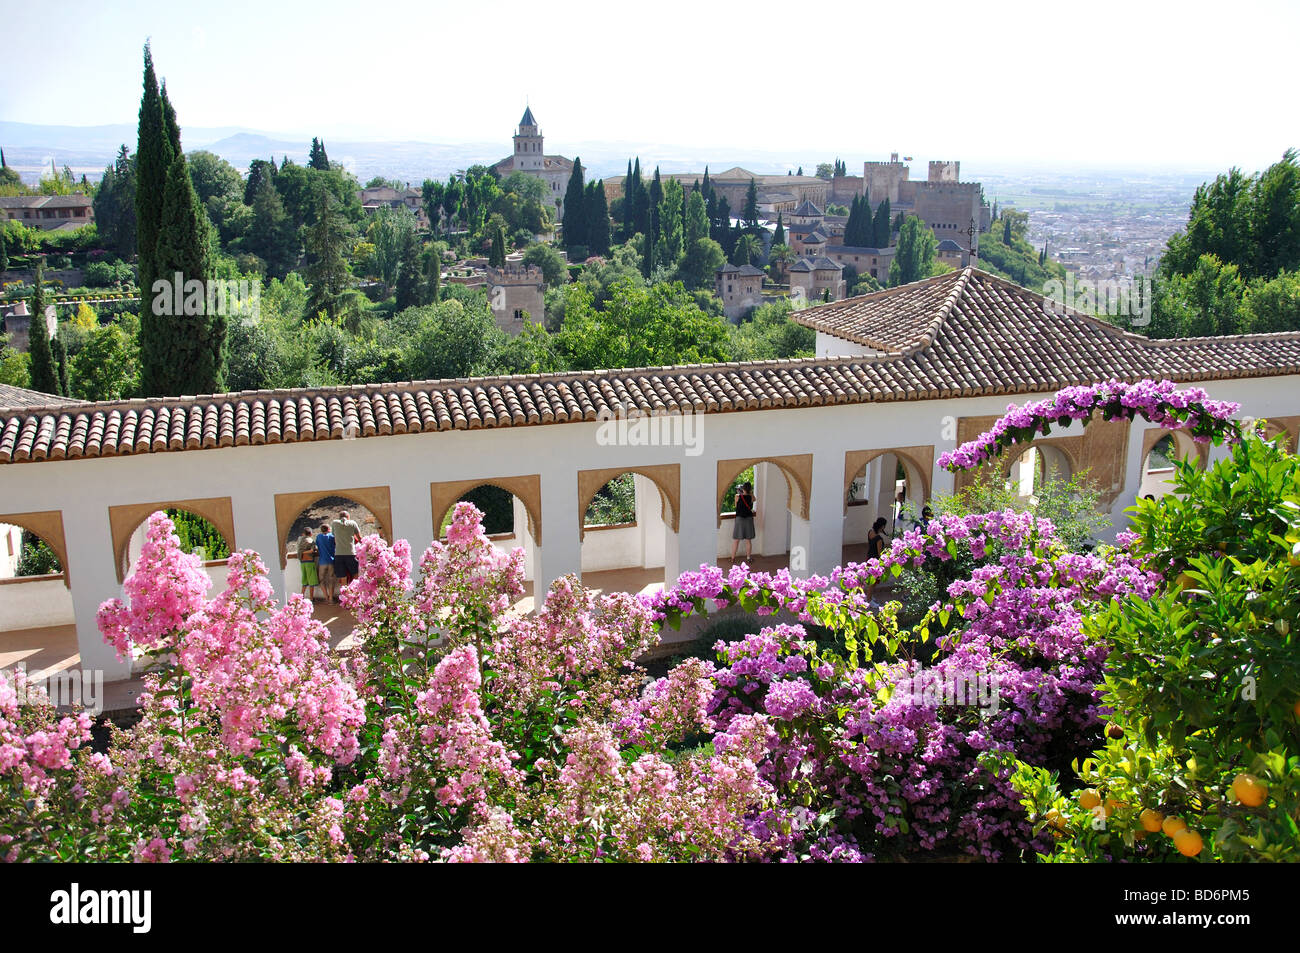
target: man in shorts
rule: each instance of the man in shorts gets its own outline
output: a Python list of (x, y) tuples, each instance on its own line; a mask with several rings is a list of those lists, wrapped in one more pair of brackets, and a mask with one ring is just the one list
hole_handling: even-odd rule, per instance
[(361, 527), (350, 517), (348, 511), (341, 511), (338, 518), (331, 525), (336, 547), (334, 564), (336, 577), (345, 585), (355, 580), (359, 570), (358, 563), (354, 550), (354, 542), (362, 533)]
[(336, 544), (335, 537), (331, 534), (329, 525), (323, 523), (320, 527), (320, 531), (315, 539), (319, 582), (323, 591), (326, 604), (333, 604), (337, 591), (337, 581), (335, 571), (335, 550)]

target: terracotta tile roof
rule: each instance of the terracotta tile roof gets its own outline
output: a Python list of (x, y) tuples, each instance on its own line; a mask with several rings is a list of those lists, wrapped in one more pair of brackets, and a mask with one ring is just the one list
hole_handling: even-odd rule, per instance
[(63, 405), (81, 405), (87, 403), (80, 400), (48, 394), (37, 391), (6, 384), (0, 384), (0, 415), (6, 409), (28, 407), (41, 407)]
[(797, 320), (810, 327), (835, 326), (840, 336), (872, 344), (885, 355), (599, 371), (241, 393), (223, 395), (0, 409), (0, 463), (40, 461), (424, 432), (527, 426), (594, 420), (623, 403), (647, 411), (725, 412), (959, 397), (1040, 393), (1109, 378), (1169, 377), (1180, 382), (1300, 374), (1300, 332), (1152, 342), (1081, 314), (1044, 311), (1042, 297), (975, 269), (965, 269), (911, 285), (798, 312)]

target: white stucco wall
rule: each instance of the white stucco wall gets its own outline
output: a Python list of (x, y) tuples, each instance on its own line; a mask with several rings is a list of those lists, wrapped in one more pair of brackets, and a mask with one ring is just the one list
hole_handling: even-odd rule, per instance
[[(579, 538), (576, 470), (678, 463), (681, 472), (680, 531), (649, 532), (650, 514), (659, 510), (658, 492), (645, 494), (639, 543), (622, 550), (630, 565), (663, 564), (667, 580), (716, 558), (730, 539), (717, 527), (716, 498), (717, 460), (808, 453), (813, 455), (810, 519), (784, 512), (783, 478), (760, 466), (755, 488), (763, 511), (763, 533), (755, 552), (782, 552), (799, 545), (808, 572), (827, 572), (840, 562), (845, 533), (844, 452), (933, 444), (936, 456), (953, 447), (958, 417), (1002, 414), (1010, 400), (1006, 396), (756, 411), (705, 416), (697, 456), (684, 447), (602, 445), (596, 422), (406, 435), (6, 465), (0, 468), (0, 485), (8, 512), (62, 510), (83, 665), (105, 669), (108, 677), (125, 675), (95, 629), (95, 611), (102, 601), (122, 593), (113, 564), (108, 508), (114, 505), (189, 498), (231, 497), (237, 547), (261, 551), (280, 593), (298, 591), (297, 563), (280, 572), (274, 494), (382, 485), (390, 488), (394, 535), (410, 540), (418, 558), (432, 538), (429, 482), (540, 474), (543, 545), (529, 547), (539, 593), (555, 578), (582, 567), (584, 547)], [(1214, 398), (1241, 401), (1244, 414), (1258, 417), (1300, 414), (1300, 376), (1203, 384)], [(1125, 488), (1111, 509), (1115, 530), (1127, 523), (1123, 512), (1138, 496), (1143, 423), (1130, 428)], [(938, 469), (932, 476), (935, 495), (951, 491), (953, 475)], [(1019, 404), (1046, 394), (1017, 396)], [(1053, 433), (1078, 432), (1078, 423)], [(0, 602), (10, 599), (0, 586)]]

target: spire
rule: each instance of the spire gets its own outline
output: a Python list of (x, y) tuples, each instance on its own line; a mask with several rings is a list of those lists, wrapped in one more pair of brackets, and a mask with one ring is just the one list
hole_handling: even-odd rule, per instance
[(519, 123), (520, 127), (530, 126), (532, 127), (536, 127), (537, 123), (531, 111), (530, 106), (526, 106), (525, 112)]

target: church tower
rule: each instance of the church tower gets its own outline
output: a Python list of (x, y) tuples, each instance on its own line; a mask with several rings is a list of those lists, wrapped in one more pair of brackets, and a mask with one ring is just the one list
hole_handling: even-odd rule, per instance
[(544, 168), (544, 158), (543, 139), (530, 107), (526, 108), (513, 138), (514, 144), (514, 171), (541, 173)]

